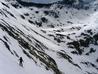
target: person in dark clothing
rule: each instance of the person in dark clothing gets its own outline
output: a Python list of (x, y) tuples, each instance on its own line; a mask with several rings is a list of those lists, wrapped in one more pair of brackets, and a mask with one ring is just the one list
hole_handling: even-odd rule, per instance
[(23, 58), (21, 56), (19, 59), (19, 65), (23, 67)]

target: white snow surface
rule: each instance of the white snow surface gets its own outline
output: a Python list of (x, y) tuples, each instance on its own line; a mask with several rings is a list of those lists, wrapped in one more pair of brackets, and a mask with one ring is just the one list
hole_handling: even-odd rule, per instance
[[(4, 0), (0, 0), (0, 10), (3, 11), (0, 15), (0, 24), (2, 24), (5, 26), (9, 26), (7, 24), (3, 24), (3, 22), (2, 19), (8, 23), (9, 25), (17, 30), (19, 29), (23, 32), (25, 36), (30, 37), (31, 41), (30, 43), (24, 36), (19, 33), (20, 37), (24, 39), (26, 41), (33, 46), (34, 46), (35, 42), (34, 38), (35, 39), (42, 43), (47, 47), (48, 47), (48, 50), (44, 48), (45, 53), (52, 57), (56, 62), (60, 71), (65, 74), (87, 74), (87, 72), (89, 72), (93, 74), (98, 74), (98, 70), (97, 70), (90, 65), (89, 67), (82, 64), (80, 63), (83, 61), (87, 61), (92, 62), (98, 66), (98, 63), (95, 62), (95, 58), (96, 60), (98, 55), (98, 50), (93, 54), (89, 55), (91, 56), (81, 55), (77, 55), (79, 56), (70, 53), (72, 49), (68, 48), (66, 44), (67, 43), (58, 44), (55, 40), (54, 42), (53, 38), (48, 36), (48, 34), (53, 34), (51, 35), (59, 34), (66, 35), (74, 33), (76, 33), (77, 36), (82, 32), (87, 29), (94, 29), (98, 30), (98, 24), (97, 26), (98, 20), (98, 12), (92, 12), (92, 10), (87, 10), (89, 11), (83, 10), (79, 10), (72, 8), (66, 8), (66, 7), (60, 10), (54, 5), (49, 9), (45, 8), (41, 8), (41, 9), (34, 7), (30, 7), (34, 9), (33, 10), (32, 12), (29, 8), (24, 7), (18, 9), (10, 5), (10, 3), (9, 3)], [(0, 74), (54, 74), (53, 70), (46, 70), (45, 67), (40, 64), (40, 60), (36, 59), (33, 55), (32, 57), (37, 60), (37, 64), (31, 59), (30, 59), (24, 54), (22, 50), (26, 50), (28, 53), (29, 51), (19, 45), (18, 41), (14, 38), (12, 37), (1, 28), (1, 25), (0, 27)], [(47, 24), (43, 23), (44, 26), (40, 28), (35, 26), (35, 25), (28, 22), (29, 17), (27, 16), (25, 16), (25, 20), (20, 17), (20, 15), (22, 15), (25, 13), (29, 13), (31, 14), (33, 18), (32, 17), (33, 22), (35, 20), (39, 21), (39, 18), (44, 17), (46, 17), (47, 18), (49, 22)], [(65, 51), (69, 56), (71, 56), (73, 61), (81, 67), (81, 69), (78, 68), (73, 65), (66, 60), (65, 60), (58, 55), (57, 54), (56, 52), (62, 51), (61, 50)], [(60, 17), (56, 19), (55, 18), (44, 14), (43, 10), (54, 10), (56, 13), (56, 11), (57, 10), (61, 12), (59, 14)], [(14, 53), (14, 50), (20, 56), (18, 57), (15, 56), (15, 54), (12, 55), (6, 47), (3, 41), (7, 42), (12, 52)], [(31, 0), (35, 2), (35, 1), (39, 3), (39, 2), (44, 3), (51, 2), (54, 0)], [(19, 58), (20, 57), (23, 57), (24, 62), (23, 63), (23, 67), (19, 66)], [(88, 48), (84, 48), (87, 49), (86, 52), (90, 49), (90, 47), (94, 47), (96, 50), (98, 47), (98, 46), (90, 45), (91, 46)], [(3, 10), (5, 9), (11, 13), (16, 17), (16, 19), (6, 12), (6, 11)], [(78, 31), (79, 30), (75, 29), (71, 30), (72, 27), (81, 27), (82, 29)], [(47, 25), (51, 25), (49, 24), (54, 24), (55, 28), (47, 27)], [(8, 4), (9, 8), (3, 5), (1, 2)], [(62, 29), (65, 31), (61, 32), (56, 32), (56, 30), (61, 30)], [(35, 11), (39, 11), (39, 14), (36, 14)], [(67, 21), (71, 21), (73, 24), (68, 23)], [(73, 35), (71, 38), (75, 39), (75, 37)], [(44, 33), (41, 30), (47, 31)], [(3, 14), (4, 12), (7, 16), (7, 17)], [(4, 36), (6, 37), (8, 41), (4, 38)], [(68, 14), (66, 14), (64, 13), (68, 12)], [(54, 8), (56, 8), (57, 9), (55, 10)], [(59, 24), (59, 26), (56, 25)], [(83, 26), (86, 25), (86, 27)], [(31, 38), (33, 37), (34, 39)], [(33, 30), (35, 31), (32, 31)]]

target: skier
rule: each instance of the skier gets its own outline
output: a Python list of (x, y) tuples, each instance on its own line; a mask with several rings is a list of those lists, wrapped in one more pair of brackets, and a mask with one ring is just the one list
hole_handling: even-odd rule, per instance
[(19, 60), (19, 64), (22, 68), (23, 66), (23, 62), (24, 62), (22, 57), (20, 57)]

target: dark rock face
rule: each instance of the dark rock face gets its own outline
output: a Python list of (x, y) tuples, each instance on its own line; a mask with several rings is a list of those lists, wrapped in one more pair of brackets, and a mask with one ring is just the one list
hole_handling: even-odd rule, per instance
[(75, 0), (63, 0), (64, 3), (67, 4), (71, 5), (75, 3), (77, 1)]
[(49, 20), (44, 17), (42, 17), (41, 20), (42, 22), (47, 23), (48, 21)]
[(98, 45), (98, 33), (93, 36), (93, 37), (95, 41), (95, 44)]
[[(78, 41), (74, 41), (69, 43), (68, 44), (68, 45), (73, 45), (73, 48), (75, 48), (81, 56), (82, 52), (81, 48), (80, 50), (80, 45)], [(71, 46), (69, 46), (69, 47), (70, 47)]]
[[(81, 33), (81, 35), (79, 37), (81, 37), (80, 39), (78, 39), (78, 41), (72, 41), (72, 42), (67, 43), (67, 44), (69, 48), (75, 48), (78, 51), (79, 54), (82, 54), (83, 51), (84, 51), (84, 49), (81, 49), (81, 47), (84, 47), (84, 48), (86, 47), (86, 48), (90, 46), (90, 44), (93, 44), (93, 45), (98, 45), (98, 34), (95, 34), (92, 32), (92, 30), (87, 30), (86, 33)], [(95, 52), (96, 50), (94, 50), (92, 47), (88, 53), (86, 53), (86, 55), (89, 55), (89, 53), (92, 53)], [(75, 53), (75, 52), (72, 52), (72, 53)], [(81, 38), (82, 38), (82, 39)]]
[(26, 2), (21, 0), (17, 0), (17, 2), (18, 2), (22, 5), (26, 7), (33, 6), (40, 8), (45, 7), (49, 7), (53, 4), (49, 3), (51, 4), (43, 4), (30, 2)]

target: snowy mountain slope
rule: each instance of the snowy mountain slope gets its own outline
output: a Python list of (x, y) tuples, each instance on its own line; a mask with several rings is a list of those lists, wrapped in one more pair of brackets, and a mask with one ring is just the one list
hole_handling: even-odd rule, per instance
[[(34, 59), (33, 57), (31, 58), (32, 57), (28, 54), (27, 54), (26, 50), (23, 49), (23, 47), (26, 49), (32, 49), (35, 51), (30, 53), (35, 53), (35, 55), (36, 55), (35, 59), (37, 60), (36, 58), (39, 58), (39, 60), (44, 59), (46, 58), (48, 60), (47, 58), (48, 58), (48, 55), (46, 55), (46, 57), (44, 56), (42, 54), (43, 54), (45, 54), (43, 49), (47, 48), (45, 46), (37, 41), (36, 38), (40, 38), (41, 42), (43, 39), (44, 38), (40, 36), (40, 35), (38, 32), (39, 31), (36, 27), (33, 27), (33, 25), (32, 25), (27, 22), (27, 24), (26, 22), (18, 17), (13, 17), (15, 18), (12, 17), (5, 12), (5, 16), (6, 14), (8, 15), (6, 16), (10, 18), (7, 18), (6, 17), (2, 15), (1, 19), (1, 23), (0, 28), (1, 26), (1, 32), (0, 30), (1, 34), (1, 42), (2, 42), (1, 46), (5, 44), (5, 45), (11, 53), (12, 54), (18, 56), (16, 57), (20, 56), (24, 57), (25, 62), (28, 63), (29, 66), (29, 62), (30, 60), (29, 58), (29, 61), (26, 62), (27, 58), (26, 60), (23, 54), (22, 56), (23, 52), (28, 55), (28, 57), (32, 59)], [(44, 73), (44, 71), (40, 68), (38, 70), (37, 67), (35, 68), (34, 67), (34, 65), (32, 63), (35, 63), (33, 62), (31, 60), (30, 67), (30, 71), (31, 70), (30, 74), (33, 73), (37, 74), (36, 72), (39, 70), (40, 73)], [(11, 9), (12, 7), (11, 11), (8, 7), (9, 12), (16, 12), (14, 11), (18, 12), (19, 11), (15, 10), (12, 6)], [(19, 69), (18, 64), (17, 65), (18, 60), (17, 59), (15, 63), (17, 64), (16, 68), (17, 66), (17, 69)], [(37, 32), (39, 34), (39, 35), (38, 35), (37, 35), (35, 30), (33, 31), (33, 28), (35, 29), (36, 28)], [(31, 35), (30, 32), (27, 28), (31, 28), (30, 30), (32, 30)], [(39, 49), (40, 45), (40, 44), (43, 45), (42, 50), (40, 47)], [(19, 13), (14, 14), (13, 16), (17, 15), (18, 16)], [(25, 27), (26, 24), (29, 26), (26, 28)], [(38, 51), (37, 51), (34, 49), (38, 48)], [(41, 56), (39, 56), (40, 55), (42, 55), (42, 56), (44, 58), (41, 58)], [(32, 34), (33, 34), (35, 38), (33, 38)], [(37, 55), (36, 53), (38, 52), (39, 54), (39, 55)], [(28, 45), (27, 41), (30, 42)], [(24, 74), (26, 73), (23, 71), (24, 73), (23, 72), (22, 74)], [(7, 41), (4, 41), (5, 38)], [(29, 52), (31, 51), (29, 50), (27, 51)], [(13, 72), (10, 74), (14, 74)], [(6, 73), (5, 74), (8, 72), (6, 70)], [(16, 74), (17, 74), (18, 73), (17, 72), (16, 71)], [(19, 73), (18, 74), (21, 74), (21, 73), (21, 72)], [(41, 54), (41, 51), (43, 53)], [(10, 57), (9, 61), (11, 59)], [(6, 63), (6, 62), (7, 61), (3, 62)], [(29, 67), (28, 65), (28, 67), (25, 68), (28, 68)], [(45, 71), (45, 73), (45, 74), (47, 73)], [(2, 12), (2, 7), (1, 10)], [(28, 70), (29, 72), (29, 69), (27, 69)], [(17, 18), (17, 22), (16, 20)], [(4, 40), (3, 38), (4, 36)], [(30, 37), (31, 39), (29, 39)], [(32, 41), (30, 40), (32, 39)], [(31, 42), (33, 41), (33, 43)], [(36, 60), (35, 62), (36, 64)], [(45, 60), (44, 62), (46, 62)], [(37, 65), (35, 64), (35, 66)], [(33, 68), (35, 69), (33, 69), (31, 68)], [(28, 72), (27, 74), (29, 74)], [(5, 32), (2, 32), (3, 31)], [(25, 35), (26, 34), (28, 35)], [(29, 37), (26, 37), (27, 36)], [(44, 40), (45, 42), (45, 39)], [(8, 67), (9, 69), (9, 66)]]
[[(0, 2), (0, 48), (1, 46), (0, 55), (0, 60), (1, 58), (0, 65), (0, 73), (3, 74), (33, 74), (31, 73), (37, 74), (41, 73), (42, 74), (88, 74), (97, 74), (98, 72), (98, 59), (97, 54), (98, 52), (97, 47), (98, 49), (98, 44), (97, 39), (98, 41), (97, 26), (97, 10), (96, 13), (90, 9), (88, 10), (82, 10), (84, 9), (79, 10), (72, 8), (63, 7), (63, 5), (61, 5), (55, 4), (48, 8), (44, 7), (43, 8), (33, 7), (24, 7), (21, 5), (16, 1), (4, 2), (6, 1), (2, 0)], [(22, 56), (24, 60), (24, 66), (22, 69), (18, 64), (18, 60), (20, 56)], [(96, 22), (96, 27), (95, 25)]]

